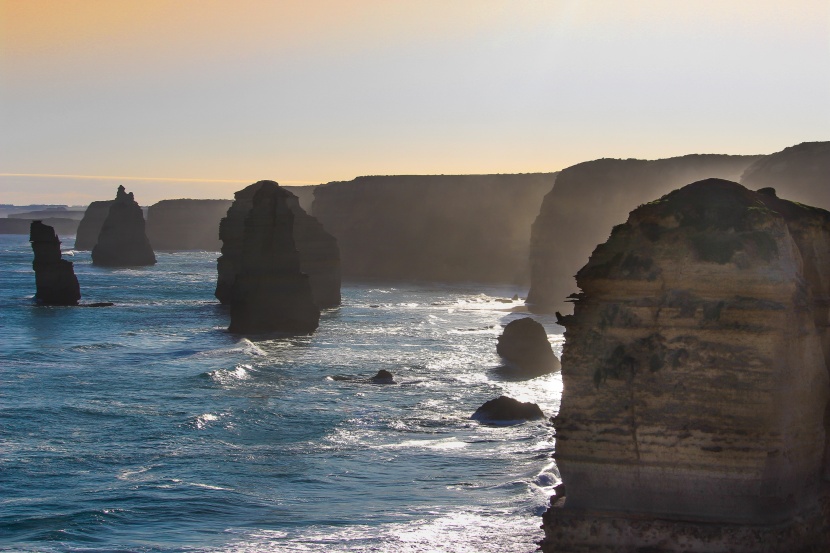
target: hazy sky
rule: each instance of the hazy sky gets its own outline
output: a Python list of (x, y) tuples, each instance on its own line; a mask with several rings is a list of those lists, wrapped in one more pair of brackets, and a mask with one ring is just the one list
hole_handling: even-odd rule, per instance
[(830, 139), (830, 2), (826, 0), (511, 0), (299, 0), (0, 0), (0, 203), (80, 203), (112, 197), (120, 177), (166, 179), (124, 181), (143, 205), (165, 197), (229, 197), (244, 184), (267, 178), (286, 184), (318, 183), (369, 174), (490, 173), (554, 171), (578, 162), (601, 157), (664, 157), (689, 153), (769, 153), (799, 142)]

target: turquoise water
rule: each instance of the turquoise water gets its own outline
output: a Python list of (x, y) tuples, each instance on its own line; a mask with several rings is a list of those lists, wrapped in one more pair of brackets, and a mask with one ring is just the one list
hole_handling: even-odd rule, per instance
[[(507, 310), (521, 304), (495, 301), (527, 290), (473, 286), (344, 285), (342, 307), (324, 313), (314, 336), (244, 340), (227, 333), (228, 315), (213, 299), (216, 252), (160, 253), (154, 268), (116, 270), (91, 267), (89, 252), (73, 252), (71, 238), (64, 240), (65, 258), (74, 261), (85, 302), (113, 301), (110, 308), (37, 307), (32, 301), (34, 282), (28, 237), (3, 235), (0, 244), (0, 551), (265, 551), (482, 552), (533, 551), (541, 536), (539, 516), (559, 475), (551, 461), (553, 429), (542, 421), (507, 427), (485, 427), (468, 418), (481, 403), (503, 394), (538, 403), (549, 416), (556, 412), (562, 387), (558, 374), (517, 382), (499, 372), (495, 344), (502, 325), (519, 316)], [(366, 381), (381, 368), (393, 372), (397, 385), (374, 385)], [(563, 332), (552, 319), (538, 318), (545, 325), (559, 355)]]

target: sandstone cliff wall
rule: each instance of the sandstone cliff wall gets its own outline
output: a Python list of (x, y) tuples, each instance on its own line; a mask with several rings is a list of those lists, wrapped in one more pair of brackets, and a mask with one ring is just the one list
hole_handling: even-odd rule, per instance
[(79, 221), (73, 219), (57, 218), (34, 219), (32, 218), (0, 218), (0, 234), (28, 234), (30, 231), (30, 225), (35, 220), (39, 220), (43, 223), (53, 228), (59, 235), (68, 236), (76, 235)]
[(529, 276), (528, 255), (531, 223), (538, 212), (541, 199), (553, 186), (556, 174), (502, 175), (366, 176), (346, 182), (334, 182), (319, 186), (315, 191), (313, 214), (337, 239), (340, 246), (344, 278), (401, 281), (470, 281), (527, 284)]
[(93, 201), (87, 208), (82, 219), (77, 228), (76, 240), (74, 248), (78, 250), (91, 250), (96, 244), (102, 227), (109, 213), (109, 209), (113, 202), (111, 199), (104, 201)]
[(196, 250), (219, 251), (221, 247), (219, 236), (219, 224), (232, 204), (232, 200), (211, 200), (178, 199), (174, 200), (164, 200), (152, 205), (148, 208), (146, 225), (147, 235), (154, 250), (159, 251)]
[(559, 318), (566, 328), (562, 365), (564, 391), (560, 412), (554, 421), (557, 432), (556, 461), (567, 489), (566, 501), (545, 515), (546, 551), (637, 551), (646, 546), (658, 551), (692, 551), (779, 552), (824, 550), (830, 521), (822, 510), (822, 476), (828, 469), (827, 408), (830, 391), (827, 321), (830, 256), (830, 212), (778, 199), (770, 189), (758, 194), (731, 182), (709, 179), (685, 187), (633, 211), (625, 224), (616, 226), (607, 242), (598, 246), (576, 277), (580, 290), (574, 315)]
[(571, 306), (565, 302), (568, 296), (577, 291), (573, 276), (586, 262), (595, 245), (605, 241), (612, 226), (624, 222), (629, 212), (639, 205), (688, 183), (711, 177), (737, 180), (748, 165), (760, 156), (690, 155), (681, 157), (657, 160), (615, 159), (603, 159), (581, 163), (563, 170), (557, 178), (555, 187), (545, 196), (532, 227), (530, 247), (531, 285), (527, 300), (534, 312), (571, 312)]

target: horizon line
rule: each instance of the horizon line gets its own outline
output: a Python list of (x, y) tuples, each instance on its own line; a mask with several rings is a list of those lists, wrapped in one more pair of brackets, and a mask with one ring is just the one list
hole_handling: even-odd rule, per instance
[[(185, 178), (167, 177), (147, 177), (125, 176), (99, 175), (82, 175), (60, 174), (28, 173), (0, 173), (0, 177), (40, 177), (72, 179), (109, 180), (148, 181), (181, 182), (190, 182), (199, 183), (203, 182), (214, 183), (224, 183), (235, 184), (257, 182), (248, 180), (236, 179)], [(321, 184), (317, 181), (293, 180), (286, 180), (280, 182), (291, 183), (314, 184)]]

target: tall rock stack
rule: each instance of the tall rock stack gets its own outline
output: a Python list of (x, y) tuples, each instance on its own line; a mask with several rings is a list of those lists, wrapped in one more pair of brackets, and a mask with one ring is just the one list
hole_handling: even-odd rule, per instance
[(104, 201), (93, 201), (87, 208), (77, 228), (76, 237), (74, 248), (77, 250), (92, 250), (96, 244), (102, 227), (108, 215), (111, 206), (113, 202), (111, 199)]
[(218, 261), (219, 276), (216, 293), (217, 298), (231, 306), (231, 322), (229, 330), (235, 333), (285, 332), (295, 334), (307, 334), (313, 332), (319, 324), (320, 310), (315, 304), (309, 277), (301, 271), (300, 256), (294, 241), (295, 217), (290, 205), (296, 202), (296, 197), (272, 181), (260, 181), (236, 193), (234, 202), (220, 225), (220, 237), (223, 241), (222, 254)]
[(242, 243), (246, 218), (253, 208), (255, 195), (262, 188), (276, 190), (293, 215), (293, 223), (292, 234), (295, 246), (299, 253), (300, 271), (308, 275), (315, 304), (320, 309), (335, 307), (341, 303), (341, 294), (340, 255), (337, 240), (327, 232), (320, 223), (301, 208), (297, 197), (285, 188), (272, 181), (259, 181), (236, 193), (234, 202), (220, 225), (220, 238), (223, 242), (222, 253), (218, 265), (218, 280), (215, 296), (224, 304), (231, 303), (232, 289), (237, 275), (242, 269)]
[(111, 204), (107, 217), (103, 224), (95, 246), (92, 250), (92, 260), (94, 265), (114, 267), (141, 266), (152, 265), (156, 263), (156, 258), (145, 231), (145, 222), (142, 210), (134, 198), (133, 193), (126, 193), (124, 186), (119, 186), (115, 200)]
[(81, 297), (79, 284), (74, 272), (73, 263), (61, 258), (60, 240), (52, 227), (44, 224), (40, 221), (33, 221), (30, 226), (30, 240), (34, 253), (33, 268), (35, 272), (36, 286), (36, 293), (35, 298), (39, 303), (47, 305), (77, 305)]
[(562, 367), (564, 390), (560, 412), (554, 421), (557, 432), (556, 459), (568, 494), (544, 515), (544, 552), (734, 552), (739, 553), (828, 551), (830, 508), (822, 475), (828, 468), (827, 434), (830, 422), (826, 417), (830, 388), (827, 322), (830, 276), (830, 212), (778, 199), (772, 189), (752, 192), (733, 182), (711, 179), (694, 183), (632, 211), (626, 223), (616, 227), (576, 276), (582, 294), (577, 295), (574, 315), (559, 318), (566, 328)]

